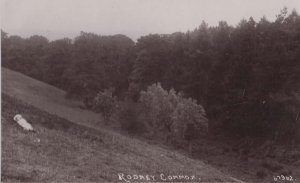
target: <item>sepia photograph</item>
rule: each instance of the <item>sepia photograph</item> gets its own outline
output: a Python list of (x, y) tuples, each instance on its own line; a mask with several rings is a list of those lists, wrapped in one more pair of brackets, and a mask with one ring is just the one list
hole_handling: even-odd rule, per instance
[(39, 183), (51, 182), (64, 183), (134, 183), (186, 182), (191, 183), (251, 183), (300, 182), (300, 0), (294, 0), (16, 0), (0, 0), (1, 6), (1, 182), (6, 183), (22, 182)]

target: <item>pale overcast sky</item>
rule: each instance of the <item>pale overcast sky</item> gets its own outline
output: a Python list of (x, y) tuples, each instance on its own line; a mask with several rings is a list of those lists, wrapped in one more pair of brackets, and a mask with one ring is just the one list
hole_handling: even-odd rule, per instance
[(210, 25), (217, 25), (220, 20), (225, 20), (231, 25), (235, 25), (243, 18), (248, 19), (251, 15), (257, 21), (264, 16), (270, 20), (274, 20), (276, 16), (285, 5), (289, 11), (296, 9), (300, 14), (300, 0), (1, 0), (1, 29), (12, 35), (16, 34), (25, 37), (36, 34), (45, 36), (51, 40), (66, 37), (72, 38), (78, 35), (80, 31), (92, 32), (103, 35), (124, 34), (130, 37), (134, 40), (142, 35), (146, 35), (152, 33), (171, 33), (179, 31), (185, 32), (188, 30), (192, 30), (200, 25), (203, 19)]

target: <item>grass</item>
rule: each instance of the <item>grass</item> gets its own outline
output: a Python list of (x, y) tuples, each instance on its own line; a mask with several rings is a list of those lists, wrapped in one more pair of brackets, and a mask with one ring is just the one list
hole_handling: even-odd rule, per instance
[[(18, 181), (33, 181), (42, 182), (49, 181), (94, 182), (111, 181), (113, 182), (118, 181), (118, 173), (145, 175), (145, 174), (159, 176), (160, 173), (175, 175), (194, 175), (204, 181), (221, 181), (230, 180), (222, 173), (206, 165), (202, 161), (193, 160), (180, 154), (176, 153), (132, 139), (120, 135), (115, 136), (74, 124), (62, 118), (52, 115), (26, 104), (2, 94), (2, 174), (1, 178), (3, 182)], [(34, 127), (39, 133), (36, 134), (24, 132), (11, 118), (17, 113), (25, 114)], [(36, 141), (40, 138), (40, 142)]]
[[(284, 158), (282, 170), (272, 171), (263, 159), (250, 158), (246, 161), (240, 161), (237, 153), (230, 151), (231, 147), (220, 141), (212, 139), (201, 139), (194, 152), (192, 159), (177, 151), (159, 144), (151, 145), (144, 140), (124, 136), (112, 129), (108, 129), (100, 115), (80, 108), (82, 102), (64, 99), (65, 92), (49, 85), (8, 69), (2, 68), (2, 115), (1, 119), (2, 129), (2, 170), (1, 181), (6, 182), (54, 182), (118, 182), (118, 173), (130, 174), (155, 175), (157, 179), (160, 173), (174, 175), (183, 174), (196, 176), (205, 182), (235, 182), (230, 176), (225, 175), (218, 170), (250, 182), (269, 182), (273, 179), (273, 175), (279, 175), (285, 173), (292, 174), (294, 178), (299, 178), (300, 174), (299, 151), (290, 151), (291, 158)], [(21, 114), (32, 123), (39, 133), (33, 134), (23, 132), (11, 118), (17, 113)], [(36, 140), (40, 138), (40, 143)]]
[(87, 110), (81, 109), (80, 106), (82, 105), (81, 101), (69, 100), (65, 98), (65, 91), (29, 77), (17, 72), (4, 68), (1, 69), (2, 74), (1, 76), (2, 88), (2, 92), (14, 98), (19, 99), (40, 109), (59, 116), (78, 124), (83, 124), (87, 126), (95, 128), (98, 127), (101, 121), (101, 117), (100, 115)]
[[(2, 182), (114, 182), (118, 182), (118, 173), (122, 173), (132, 175), (136, 174), (141, 175), (154, 175), (156, 180), (160, 180), (158, 176), (162, 173), (166, 175), (186, 175), (190, 176), (195, 175), (198, 181), (200, 177), (202, 182), (235, 182), (231, 178), (201, 161), (192, 159), (181, 154), (158, 146), (148, 144), (140, 140), (124, 136), (116, 132), (104, 128), (99, 121), (98, 115), (93, 113), (90, 117), (91, 112), (80, 109), (73, 103), (63, 99), (63, 92), (50, 86), (44, 84), (22, 75), (2, 69), (2, 114), (1, 119), (2, 129), (2, 149), (1, 178)], [(17, 113), (22, 114), (33, 126), (39, 132), (35, 134), (24, 132), (11, 118)], [(51, 97), (56, 98), (51, 101)], [(26, 83), (31, 86), (26, 86)]]

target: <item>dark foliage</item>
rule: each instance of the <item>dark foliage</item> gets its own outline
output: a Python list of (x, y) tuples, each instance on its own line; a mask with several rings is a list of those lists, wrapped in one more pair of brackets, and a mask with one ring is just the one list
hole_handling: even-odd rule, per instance
[(173, 88), (177, 91), (182, 91), (185, 96), (194, 98), (206, 109), (209, 120), (209, 129), (211, 133), (227, 132), (231, 135), (236, 137), (259, 136), (283, 141), (300, 139), (299, 124), (300, 103), (300, 17), (295, 10), (288, 14), (287, 10), (283, 9), (274, 22), (270, 22), (266, 18), (262, 18), (259, 22), (255, 22), (252, 17), (248, 20), (243, 20), (235, 27), (230, 26), (222, 20), (218, 26), (210, 27), (204, 22), (195, 30), (184, 33), (175, 33), (168, 35), (162, 35), (154, 34), (142, 37), (135, 43), (124, 35), (104, 36), (82, 32), (74, 40), (64, 39), (50, 42), (42, 36), (35, 36), (25, 39), (18, 36), (8, 36), (6, 32), (1, 31), (2, 51), (2, 66), (13, 69), (66, 90), (70, 96), (78, 96), (85, 99), (94, 98), (99, 91), (112, 87), (116, 89), (114, 94), (121, 98), (127, 96), (135, 100), (139, 99), (139, 93), (153, 83), (160, 82), (166, 90)]
[(120, 123), (121, 127), (122, 130), (128, 132), (129, 134), (136, 135), (140, 135), (146, 132), (145, 118), (143, 115), (143, 111), (144, 111), (141, 105), (132, 101), (127, 101), (123, 103), (118, 110), (117, 115), (119, 116), (117, 116)]

